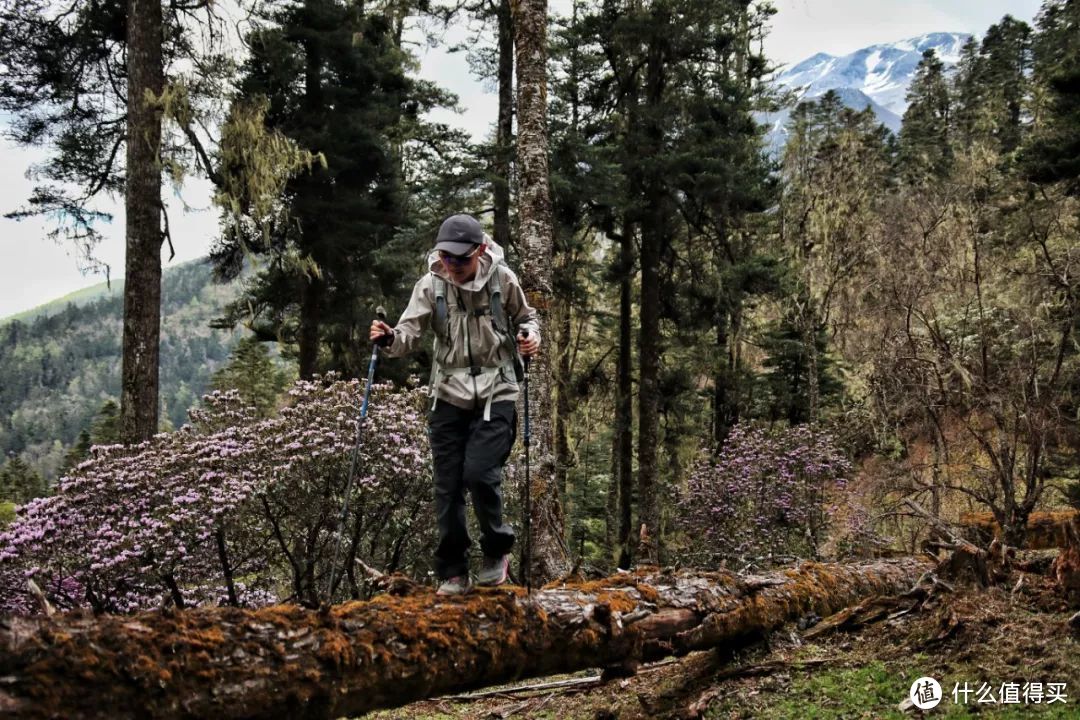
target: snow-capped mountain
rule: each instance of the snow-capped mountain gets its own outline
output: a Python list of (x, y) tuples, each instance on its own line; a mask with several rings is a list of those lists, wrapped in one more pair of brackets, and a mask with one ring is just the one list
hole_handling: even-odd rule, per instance
[[(963, 45), (972, 36), (964, 33), (937, 32), (888, 44), (873, 45), (839, 57), (820, 52), (777, 74), (774, 79), (775, 85), (794, 91), (801, 100), (812, 100), (831, 90), (836, 90), (847, 107), (860, 110), (869, 105), (883, 124), (895, 132), (899, 130), (902, 117), (907, 107), (906, 93), (924, 51), (932, 48), (948, 70), (958, 62)], [(770, 125), (769, 144), (774, 148), (783, 147), (789, 111), (762, 116), (761, 121)]]

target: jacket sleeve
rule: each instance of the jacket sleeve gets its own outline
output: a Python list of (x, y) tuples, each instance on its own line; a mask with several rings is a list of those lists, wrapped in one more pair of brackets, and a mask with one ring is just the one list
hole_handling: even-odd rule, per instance
[(416, 351), (430, 322), (433, 311), (433, 292), (429, 273), (420, 278), (414, 286), (408, 306), (402, 314), (394, 328), (394, 342), (381, 350), (386, 357), (400, 357)]
[(518, 278), (512, 270), (504, 268), (504, 293), (506, 311), (512, 319), (515, 327), (515, 334), (521, 330), (528, 330), (531, 334), (535, 334), (537, 339), (541, 339), (539, 314), (536, 309), (529, 305)]

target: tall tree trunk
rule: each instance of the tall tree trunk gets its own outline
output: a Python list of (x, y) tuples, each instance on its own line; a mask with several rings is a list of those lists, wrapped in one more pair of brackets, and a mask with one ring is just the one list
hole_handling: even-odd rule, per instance
[(625, 219), (620, 244), (620, 298), (619, 321), (619, 351), (617, 369), (617, 388), (616, 431), (619, 510), (619, 527), (618, 538), (619, 552), (618, 567), (629, 569), (633, 555), (631, 542), (633, 501), (633, 405), (632, 360), (633, 337), (632, 322), (632, 286), (634, 266), (634, 239), (637, 229), (633, 222)]
[[(620, 242), (620, 274), (619, 341), (616, 423), (618, 439), (619, 531), (619, 553), (618, 568), (629, 569), (634, 559), (633, 522), (634, 477), (633, 472), (633, 344), (633, 281), (636, 261), (635, 248), (640, 210), (635, 201), (636, 194), (640, 189), (640, 174), (637, 163), (628, 162), (628, 173), (630, 184), (626, 210), (622, 219), (622, 236)], [(619, 81), (624, 126), (622, 130), (625, 159), (636, 158), (640, 132), (639, 85), (638, 71), (614, 60), (612, 69)], [(629, 9), (632, 14), (640, 11), (640, 0), (632, 0)]]
[(659, 403), (659, 305), (660, 301), (659, 284), (660, 238), (649, 232), (643, 225), (641, 260), (641, 294), (639, 346), (640, 369), (638, 433), (638, 494), (640, 523), (644, 528), (643, 535), (649, 540), (642, 543), (641, 550), (647, 556), (639, 558), (639, 562), (659, 563), (660, 517), (658, 477)]
[(740, 299), (733, 303), (727, 319), (727, 371), (730, 384), (730, 389), (727, 406), (727, 420), (729, 428), (733, 428), (740, 420), (741, 408), (745, 400), (740, 393), (739, 384), (739, 372), (741, 365), (741, 356), (740, 351), (742, 320), (742, 303)]
[[(547, 0), (514, 0), (512, 5), (515, 34), (518, 91), (517, 96), (518, 127), (517, 162), (519, 173), (519, 239), (522, 252), (522, 284), (531, 305), (538, 310), (544, 330), (553, 340), (557, 335), (548, 323), (551, 319), (552, 277), (554, 235), (548, 173), (548, 146), (545, 121), (547, 108), (546, 38)], [(568, 554), (564, 539), (564, 519), (555, 482), (555, 458), (553, 442), (551, 365), (552, 349), (549, 341), (532, 361), (530, 394), (534, 465), (531, 479), (533, 554), (529, 577), (538, 582), (565, 574), (569, 569)]]
[[(734, 308), (738, 301), (735, 288), (723, 287), (714, 320), (716, 335), (716, 352), (714, 356), (713, 437), (714, 451), (719, 453), (737, 419), (737, 377), (732, 366), (729, 348), (732, 343), (737, 342), (731, 331)], [(735, 261), (731, 236), (727, 226), (727, 217), (722, 217), (720, 228), (720, 236), (714, 252), (713, 267), (717, 278), (724, 278), (729, 268)]]
[(161, 117), (160, 98), (163, 92), (162, 11), (160, 0), (127, 0), (127, 119), (125, 211), (126, 215), (126, 238), (121, 416), (121, 435), (124, 442), (137, 442), (148, 439), (158, 431), (159, 357), (161, 294), (161, 247), (163, 239), (161, 224), (161, 176), (160, 171)]
[(714, 451), (719, 452), (731, 430), (731, 418), (730, 407), (734, 390), (733, 383), (728, 371), (727, 347), (728, 341), (728, 320), (726, 312), (720, 312), (716, 321), (716, 342), (713, 403), (713, 435)]
[(807, 413), (806, 422), (816, 423), (818, 419), (820, 399), (819, 376), (819, 361), (816, 343), (817, 337), (817, 326), (816, 311), (813, 305), (813, 301), (808, 295), (801, 315), (803, 339), (807, 360), (807, 406)]
[[(559, 341), (556, 387), (557, 391), (555, 451), (556, 455), (556, 477), (561, 496), (567, 500), (566, 515), (571, 526), (568, 540), (571, 544), (583, 526), (584, 508), (589, 479), (587, 469), (579, 483), (571, 483), (570, 470), (576, 464), (570, 448), (569, 433), (573, 365), (576, 354), (572, 329), (573, 304), (576, 294), (575, 234), (584, 221), (580, 198), (563, 196), (563, 203), (555, 207), (557, 234), (555, 273), (556, 313), (558, 325)], [(576, 134), (579, 128), (579, 102), (578, 91), (579, 75), (577, 49), (571, 48), (571, 60), (566, 80), (570, 85), (571, 132)], [(578, 24), (578, 8), (575, 2), (572, 13), (572, 29)], [(591, 432), (586, 413), (586, 437)]]
[[(563, 296), (555, 300), (555, 314), (557, 321), (557, 370), (554, 386), (556, 393), (555, 434), (555, 461), (556, 483), (562, 497), (567, 498), (568, 473), (572, 463), (570, 452), (568, 433), (568, 420), (570, 415), (571, 355), (572, 334), (571, 325), (571, 304), (569, 296)], [(564, 275), (572, 270), (563, 257), (559, 264), (558, 272)], [(562, 287), (568, 287), (569, 283), (564, 282)]]
[[(571, 372), (571, 307), (570, 294), (564, 290), (555, 298), (552, 319), (555, 327), (551, 328), (551, 342), (556, 359), (552, 381), (555, 399), (554, 427), (555, 485), (564, 503), (564, 511), (567, 527), (566, 540), (573, 556), (575, 552), (574, 544), (584, 513), (583, 500), (587, 477), (581, 479), (579, 484), (570, 479), (570, 469), (572, 465), (568, 424), (571, 408), (569, 388)], [(568, 267), (569, 239), (565, 237), (555, 248), (559, 256), (555, 270), (556, 276), (556, 288), (569, 288), (571, 284), (566, 276), (572, 269)], [(560, 228), (560, 233), (573, 233), (570, 229)]]
[(615, 552), (618, 528), (619, 491), (618, 476), (620, 440), (618, 432), (613, 432), (611, 438), (611, 467), (612, 471), (609, 475), (606, 501), (605, 506), (605, 527), (604, 544), (605, 556), (609, 561), (618, 562), (619, 559)]
[(514, 104), (513, 99), (514, 47), (513, 17), (509, 0), (498, 0), (498, 118), (496, 130), (496, 142), (493, 191), (494, 217), (494, 240), (505, 249), (510, 245), (510, 170), (513, 147), (512, 141)]
[[(638, 471), (639, 514), (642, 527), (641, 550), (646, 556), (639, 558), (639, 562), (660, 563), (661, 538), (658, 476), (660, 325), (660, 263), (666, 235), (664, 187), (654, 171), (640, 173), (640, 187), (644, 212), (642, 221), (639, 356), (640, 371), (639, 392)], [(665, 84), (665, 53), (662, 39), (654, 36), (650, 43), (646, 69), (644, 141), (641, 156), (656, 161), (663, 151), (663, 130), (658, 119), (663, 104)], [(668, 21), (663, 10), (657, 10), (656, 26), (666, 25)]]

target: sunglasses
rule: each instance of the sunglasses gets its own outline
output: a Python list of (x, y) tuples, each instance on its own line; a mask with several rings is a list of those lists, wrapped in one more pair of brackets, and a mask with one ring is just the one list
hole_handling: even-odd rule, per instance
[(480, 247), (467, 255), (456, 255), (443, 251), (439, 251), (439, 258), (446, 263), (457, 266), (462, 266), (468, 264), (476, 255)]

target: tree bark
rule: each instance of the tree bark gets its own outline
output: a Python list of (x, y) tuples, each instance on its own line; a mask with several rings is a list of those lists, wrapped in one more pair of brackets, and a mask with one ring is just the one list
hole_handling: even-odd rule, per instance
[(157, 432), (158, 418), (161, 279), (162, 212), (160, 158), (162, 112), (160, 102), (164, 84), (162, 50), (162, 8), (159, 0), (127, 0), (127, 113), (126, 128), (125, 233), (126, 239), (121, 406), (121, 439), (128, 444), (147, 440)]
[(617, 535), (618, 495), (617, 473), (618, 463), (618, 450), (619, 446), (617, 434), (613, 433), (611, 437), (611, 464), (612, 472), (608, 474), (607, 485), (607, 495), (605, 499), (605, 526), (603, 551), (605, 559), (612, 561), (618, 560), (615, 551), (615, 539)]
[(531, 483), (532, 564), (529, 576), (537, 582), (563, 575), (569, 570), (568, 554), (564, 539), (564, 520), (556, 485), (552, 414), (551, 342), (558, 336), (551, 324), (552, 277), (554, 236), (548, 172), (548, 146), (545, 120), (547, 107), (546, 38), (547, 0), (514, 0), (512, 5), (515, 34), (518, 90), (517, 99), (518, 127), (517, 160), (519, 175), (519, 241), (522, 252), (522, 285), (531, 305), (539, 311), (542, 327), (548, 339), (532, 362), (530, 395), (533, 445)]
[[(552, 338), (557, 337), (559, 345), (557, 352), (557, 371), (554, 377), (554, 387), (556, 399), (555, 426), (555, 462), (556, 484), (562, 498), (568, 499), (569, 471), (573, 463), (570, 449), (568, 423), (571, 411), (570, 391), (572, 370), (571, 356), (572, 338), (571, 296), (568, 292), (561, 297), (556, 298), (554, 315), (557, 322), (557, 333), (551, 332)], [(564, 251), (556, 269), (560, 277), (559, 286), (569, 289), (574, 284), (570, 276), (574, 269), (569, 262), (571, 238), (568, 237), (563, 245)], [(565, 232), (569, 234), (573, 231), (566, 228)]]
[(632, 561), (632, 549), (631, 545), (633, 501), (633, 406), (632, 361), (633, 338), (632, 319), (632, 290), (634, 263), (634, 239), (636, 231), (634, 223), (626, 219), (620, 243), (620, 270), (619, 347), (617, 374), (616, 426), (617, 460), (616, 466), (619, 507), (618, 543), (619, 549), (618, 567), (628, 569)]
[(713, 428), (713, 451), (719, 452), (738, 419), (738, 404), (737, 369), (733, 360), (734, 354), (730, 346), (738, 340), (729, 331), (731, 316), (727, 309), (718, 313), (716, 324), (716, 346), (712, 416)]
[(633, 671), (639, 662), (721, 646), (737, 647), (805, 614), (827, 616), (869, 597), (905, 592), (930, 565), (924, 560), (910, 558), (848, 565), (807, 563), (798, 568), (749, 578), (728, 573), (660, 573), (654, 568), (586, 584), (554, 585), (527, 598), (520, 588), (485, 589), (450, 599), (425, 589), (402, 597), (385, 596), (317, 611), (282, 605), (253, 611), (231, 608), (207, 608), (180, 612), (96, 617), (80, 614), (10, 619), (0, 626), (0, 711), (12, 719), (57, 717), (78, 718), (336, 718), (401, 705), (428, 697), (530, 677), (601, 667)]
[[(654, 169), (637, 173), (643, 207), (640, 262), (641, 267), (639, 355), (638, 476), (639, 519), (642, 526), (639, 562), (656, 563), (661, 561), (662, 542), (658, 455), (659, 433), (660, 301), (660, 263), (666, 238), (665, 187)], [(665, 66), (667, 55), (661, 38), (653, 37), (650, 42), (646, 69), (644, 134), (641, 155), (655, 164), (663, 154), (664, 130), (659, 119), (665, 96), (666, 75)], [(660, 27), (667, 24), (666, 11), (661, 9), (654, 20)]]
[(513, 99), (514, 47), (513, 19), (509, 0), (497, 0), (498, 40), (498, 116), (496, 130), (496, 141), (493, 190), (494, 220), (493, 232), (495, 242), (505, 249), (510, 246), (510, 175), (510, 170), (513, 147), (512, 141), (514, 104)]

